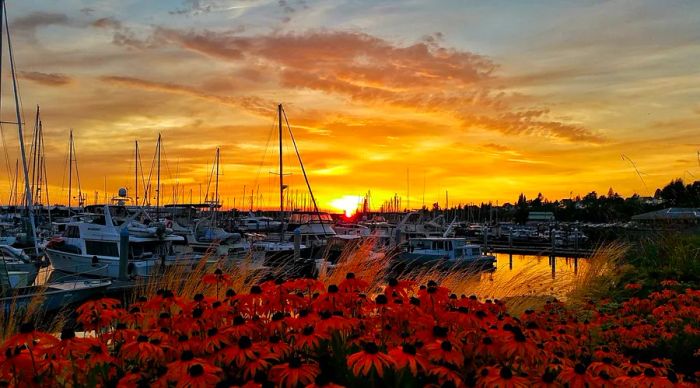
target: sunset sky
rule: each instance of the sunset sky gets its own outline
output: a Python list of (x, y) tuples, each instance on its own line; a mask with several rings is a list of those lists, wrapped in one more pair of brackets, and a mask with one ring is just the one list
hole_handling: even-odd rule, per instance
[[(442, 202), (448, 189), (451, 203), (515, 201), (520, 191), (531, 197), (541, 192), (548, 198), (566, 198), (594, 190), (605, 194), (610, 186), (626, 197), (634, 192), (647, 195), (673, 178), (700, 179), (700, 1), (613, 1), (314, 1), (308, 0), (64, 1), (8, 1), (7, 5), (27, 131), (31, 134), (35, 105), (40, 104), (44, 126), (51, 201), (66, 203), (68, 132), (73, 127), (82, 189), (92, 204), (96, 190), (101, 201), (106, 177), (109, 196), (122, 186), (133, 189), (134, 141), (140, 142), (144, 168), (149, 170), (158, 132), (164, 138), (163, 199), (169, 203), (175, 181), (198, 201), (200, 183), (205, 188), (217, 145), (221, 147), (221, 198), (228, 207), (241, 200), (244, 188), (258, 187), (269, 203), (277, 202), (276, 186), (276, 104), (283, 102), (315, 193), (324, 208), (343, 196), (360, 196), (371, 189), (374, 206), (396, 194), (405, 198), (409, 183), (411, 207)], [(292, 190), (304, 191), (305, 186), (289, 139), (285, 139), (285, 168)], [(3, 56), (2, 120), (14, 120), (6, 52)], [(5, 124), (3, 128), (11, 171), (18, 156), (16, 127)], [(4, 205), (9, 197), (9, 173), (3, 160), (0, 199)], [(635, 162), (646, 184), (640, 179), (622, 153)]]

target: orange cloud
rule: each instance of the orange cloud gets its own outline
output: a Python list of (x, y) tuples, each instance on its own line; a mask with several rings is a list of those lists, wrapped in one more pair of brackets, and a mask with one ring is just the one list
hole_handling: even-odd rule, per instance
[(311, 31), (304, 33), (294, 33), (246, 36), (233, 32), (200, 32), (161, 28), (157, 28), (150, 39), (176, 45), (204, 55), (233, 62), (263, 62), (274, 69), (281, 85), (288, 88), (313, 90), (343, 96), (359, 104), (384, 104), (406, 109), (450, 114), (466, 128), (478, 126), (504, 133), (543, 136), (574, 142), (600, 143), (605, 140), (603, 136), (583, 126), (553, 119), (548, 109), (521, 106), (515, 101), (523, 98), (507, 91), (493, 87), (497, 65), (490, 59), (470, 52), (442, 47), (434, 38), (406, 46), (401, 46), (368, 34), (345, 31)]
[(19, 72), (19, 78), (20, 78), (32, 81), (43, 85), (52, 86), (61, 86), (69, 84), (73, 82), (72, 78), (64, 74), (56, 73), (29, 72), (28, 72)]

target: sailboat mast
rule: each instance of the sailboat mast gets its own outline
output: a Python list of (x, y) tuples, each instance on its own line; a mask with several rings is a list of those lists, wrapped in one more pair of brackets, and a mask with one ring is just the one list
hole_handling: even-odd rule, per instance
[(278, 104), (278, 113), (279, 135), (279, 174), (280, 196), (281, 231), (280, 236), (280, 241), (284, 241), (284, 196), (283, 173), (283, 143), (282, 134), (283, 136), (282, 127), (283, 129), (282, 120), (282, 104)]
[(216, 167), (215, 190), (215, 198), (213, 210), (212, 227), (216, 227), (216, 212), (219, 202), (219, 175), (220, 153), (220, 149), (221, 148), (217, 147), (216, 152)]
[(69, 136), (69, 179), (68, 186), (69, 184), (68, 193), (68, 215), (70, 216), (71, 209), (72, 189), (72, 173), (73, 151), (73, 131), (74, 130), (70, 129)]
[(159, 134), (157, 144), (157, 176), (156, 199), (156, 220), (159, 221), (160, 219), (159, 215), (160, 209), (159, 210), (160, 200), (160, 190), (161, 156), (161, 134)]
[(30, 187), (29, 175), (25, 151), (22, 122), (18, 92), (18, 88), (11, 42), (9, 34), (9, 26), (7, 20), (5, 0), (0, 0), (1, 2), (3, 15), (0, 15), (0, 17), (4, 16), (5, 27), (6, 29), (8, 45), (9, 59), (12, 77), (14, 98), (16, 107), (16, 116), (18, 128), (18, 135), (23, 165), (23, 172), (25, 180), (25, 191), (27, 207), (35, 251), (38, 258), (39, 252), (37, 241), (36, 229), (32, 203), (32, 193)]
[(135, 140), (135, 203), (137, 207), (138, 205), (138, 165), (139, 161), (138, 156), (138, 140)]

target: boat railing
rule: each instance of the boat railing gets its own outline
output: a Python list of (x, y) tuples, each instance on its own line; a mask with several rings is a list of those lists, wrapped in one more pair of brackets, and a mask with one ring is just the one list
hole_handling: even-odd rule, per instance
[(96, 266), (88, 270), (83, 271), (74, 273), (69, 273), (63, 274), (52, 281), (51, 283), (59, 283), (68, 280), (109, 280), (109, 277), (101, 274), (101, 273), (105, 273), (108, 267), (108, 264), (105, 264), (101, 266)]

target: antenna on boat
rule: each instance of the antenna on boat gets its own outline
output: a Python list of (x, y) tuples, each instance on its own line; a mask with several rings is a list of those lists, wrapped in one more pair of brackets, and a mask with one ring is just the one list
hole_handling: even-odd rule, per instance
[(623, 154), (621, 154), (622, 161), (623, 160), (628, 160), (636, 172), (643, 184), (646, 189), (647, 187), (647, 186), (641, 174), (633, 160)]

